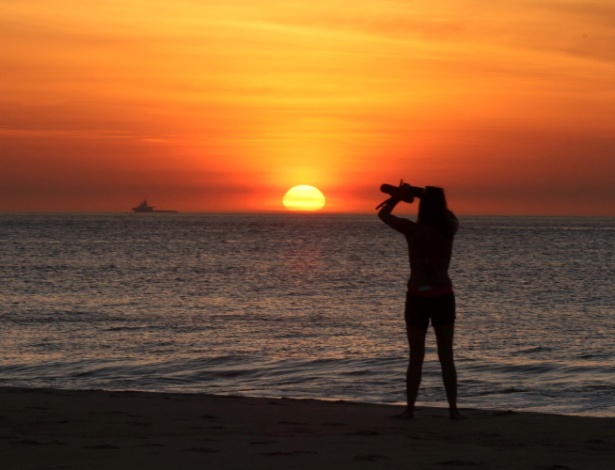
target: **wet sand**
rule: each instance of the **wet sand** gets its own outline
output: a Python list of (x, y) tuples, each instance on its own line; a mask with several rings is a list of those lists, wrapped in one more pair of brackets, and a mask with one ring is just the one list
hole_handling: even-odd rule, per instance
[(310, 400), (264, 399), (187, 394), (93, 391), (33, 390), (0, 388), (0, 466), (3, 470), (54, 469), (236, 469), (440, 469), (464, 467), (508, 469), (611, 469), (615, 460), (615, 418), (572, 417), (507, 411), (461, 410), (468, 418), (457, 422), (449, 419), (445, 408), (419, 408), (413, 421), (392, 418), (401, 411), (400, 407)]

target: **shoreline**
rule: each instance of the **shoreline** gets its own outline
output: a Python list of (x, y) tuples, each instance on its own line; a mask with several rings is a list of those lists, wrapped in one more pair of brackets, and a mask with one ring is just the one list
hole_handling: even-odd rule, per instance
[(28, 389), (0, 387), (0, 452), (3, 469), (122, 469), (126, 468), (171, 469), (213, 468), (218, 469), (303, 469), (376, 468), (442, 468), (462, 466), (481, 466), (485, 468), (609, 469), (615, 456), (615, 418), (589, 417), (461, 408), (467, 419), (456, 421), (448, 419), (448, 409), (419, 407), (412, 421), (392, 418), (403, 409), (399, 406), (305, 399), (277, 399), (195, 394), (91, 390)]

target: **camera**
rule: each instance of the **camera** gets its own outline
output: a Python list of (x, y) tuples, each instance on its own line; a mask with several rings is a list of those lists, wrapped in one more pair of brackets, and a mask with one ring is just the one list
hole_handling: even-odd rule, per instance
[(408, 184), (402, 182), (399, 186), (395, 186), (390, 184), (382, 184), (380, 188), (381, 192), (388, 194), (394, 197), (398, 198), (402, 201), (408, 203), (413, 203), (415, 196), (415, 188)]

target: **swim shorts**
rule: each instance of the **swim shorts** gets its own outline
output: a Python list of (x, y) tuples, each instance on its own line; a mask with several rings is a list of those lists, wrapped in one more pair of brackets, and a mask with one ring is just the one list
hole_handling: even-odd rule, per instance
[(423, 328), (428, 328), (430, 320), (432, 325), (436, 326), (454, 323), (456, 318), (455, 297), (453, 293), (429, 297), (408, 293), (406, 297), (405, 312), (405, 320), (407, 325), (411, 325)]

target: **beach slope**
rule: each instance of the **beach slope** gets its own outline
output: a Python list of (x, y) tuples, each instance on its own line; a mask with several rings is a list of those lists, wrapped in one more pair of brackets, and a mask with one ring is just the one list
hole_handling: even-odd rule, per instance
[(191, 469), (195, 468), (226, 469), (407, 469), (440, 469), (464, 467), (511, 469), (611, 469), (615, 458), (615, 418), (574, 417), (503, 411), (463, 410), (468, 419), (457, 421), (448, 420), (446, 409), (420, 408), (412, 421), (391, 418), (401, 411), (400, 407), (310, 400), (266, 399), (187, 394), (93, 391), (37, 390), (2, 388), (0, 392), (0, 453), (3, 470), (56, 469)]

